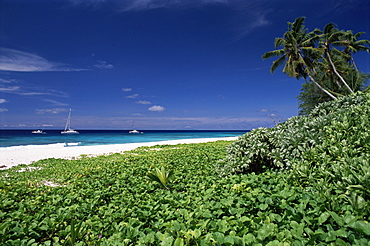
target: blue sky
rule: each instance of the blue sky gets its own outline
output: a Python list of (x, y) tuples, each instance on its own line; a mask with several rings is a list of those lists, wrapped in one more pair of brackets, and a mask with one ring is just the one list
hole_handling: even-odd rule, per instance
[[(138, 129), (250, 129), (262, 126), (269, 127), (298, 113), (297, 97), (303, 82), (286, 76), (279, 71), (271, 75), (269, 69), (273, 59), (261, 60), (263, 53), (274, 49), (273, 44), (275, 37), (280, 37), (287, 29), (287, 22), (293, 22), (296, 17), (306, 16), (306, 27), (311, 30), (317, 27), (321, 29), (330, 22), (336, 23), (339, 29), (367, 32), (361, 38), (370, 40), (370, 1), (364, 0), (210, 0), (1, 0), (0, 5), (0, 129), (31, 128), (60, 129), (64, 127), (69, 108), (73, 108), (72, 127), (76, 129), (130, 129), (134, 118)], [(358, 53), (355, 57), (356, 63), (363, 72), (370, 73), (370, 59), (367, 53)]]

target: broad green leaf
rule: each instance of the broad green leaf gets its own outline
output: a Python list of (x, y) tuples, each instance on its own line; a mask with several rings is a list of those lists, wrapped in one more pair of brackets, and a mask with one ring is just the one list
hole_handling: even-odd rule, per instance
[(275, 224), (271, 223), (267, 224), (263, 224), (263, 226), (258, 230), (257, 235), (257, 239), (259, 239), (261, 241), (265, 240), (265, 239), (273, 234), (275, 230)]
[(290, 224), (292, 228), (290, 231), (292, 235), (293, 236), (298, 239), (302, 237), (303, 232), (304, 228), (304, 223), (300, 223), (299, 225), (299, 223), (295, 221), (291, 221)]
[(183, 246), (184, 244), (184, 240), (181, 238), (177, 238), (174, 243), (173, 246)]
[(259, 207), (261, 210), (266, 210), (268, 208), (268, 204), (264, 203), (262, 204), (260, 204)]
[(321, 224), (327, 221), (327, 220), (330, 216), (330, 213), (329, 212), (325, 212), (321, 214), (318, 219), (318, 223)]
[(224, 239), (224, 245), (234, 245), (234, 238), (231, 236), (226, 236)]
[(348, 236), (348, 232), (344, 229), (340, 229), (334, 232), (335, 235), (343, 238), (347, 238)]
[(369, 236), (370, 234), (370, 224), (369, 222), (361, 221), (357, 221), (352, 224), (349, 226), (359, 232), (363, 233)]
[(343, 226), (344, 224), (343, 219), (337, 214), (334, 212), (330, 211), (328, 212), (334, 220), (339, 226)]
[(250, 233), (247, 234), (243, 236), (243, 241), (247, 244), (252, 244), (256, 242), (256, 239), (254, 235)]

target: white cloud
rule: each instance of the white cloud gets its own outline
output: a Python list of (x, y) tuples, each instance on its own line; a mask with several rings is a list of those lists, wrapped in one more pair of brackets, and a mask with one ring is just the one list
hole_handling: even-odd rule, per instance
[(112, 69), (115, 67), (111, 64), (109, 64), (105, 61), (101, 61), (99, 60), (97, 64), (93, 66), (100, 69)]
[(128, 92), (132, 91), (132, 88), (122, 88), (123, 93), (124, 92)]
[(59, 108), (54, 108), (52, 109), (36, 109), (36, 114), (57, 114), (63, 112), (67, 112), (68, 110), (69, 109)]
[(164, 108), (164, 107), (156, 105), (153, 106), (147, 109), (150, 111), (157, 112), (161, 112), (167, 109)]
[(271, 117), (275, 117), (279, 116), (276, 111), (267, 109), (261, 109), (260, 112), (265, 113), (266, 113), (266, 116)]
[(234, 34), (234, 38), (232, 42), (236, 42), (242, 39), (248, 35), (252, 32), (264, 26), (270, 25), (272, 23), (267, 19), (267, 15), (273, 10), (271, 9), (266, 9), (264, 5), (264, 1), (230, 1), (232, 8), (235, 9), (235, 13), (233, 23)]
[(139, 100), (141, 101), (137, 101), (136, 103), (141, 104), (151, 104), (151, 102), (143, 100)]
[(64, 64), (53, 62), (51, 62), (44, 58), (35, 54), (25, 52), (12, 49), (0, 48), (0, 71), (29, 72), (34, 72), (57, 71), (80, 71), (84, 69), (76, 69), (66, 68)]
[(40, 126), (45, 127), (51, 127), (55, 125), (51, 124), (43, 124)]
[(50, 93), (42, 92), (24, 92), (20, 93), (17, 94), (21, 95), (30, 96), (45, 95), (50, 95)]
[(6, 79), (0, 78), (0, 83), (14, 83), (19, 82), (15, 79)]
[(12, 127), (26, 127), (26, 124), (15, 124), (17, 125), (12, 125)]
[(5, 108), (0, 108), (0, 112), (7, 112), (9, 110)]
[(69, 104), (65, 103), (63, 103), (53, 100), (49, 99), (45, 99), (43, 100), (54, 104), (60, 106), (66, 106)]
[(135, 94), (128, 96), (125, 98), (130, 98), (131, 99), (136, 98), (140, 95), (138, 94)]
[(23, 96), (33, 96), (48, 95), (61, 97), (65, 97), (69, 96), (66, 93), (52, 89), (39, 88), (35, 87), (8, 86), (2, 85), (0, 83), (0, 92), (6, 93), (15, 94)]
[(8, 87), (0, 87), (0, 92), (14, 92), (19, 90), (21, 88), (18, 86), (10, 86)]
[(0, 104), (8, 102), (6, 99), (0, 99)]

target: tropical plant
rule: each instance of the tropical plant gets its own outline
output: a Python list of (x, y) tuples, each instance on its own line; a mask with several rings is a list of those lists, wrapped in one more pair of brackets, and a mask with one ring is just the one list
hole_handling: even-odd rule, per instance
[(296, 19), (293, 23), (288, 22), (288, 31), (284, 33), (283, 38), (276, 38), (274, 44), (275, 48), (281, 48), (276, 50), (265, 53), (261, 58), (266, 59), (275, 56), (281, 56), (275, 61), (274, 61), (271, 67), (271, 74), (280, 66), (284, 64), (283, 72), (290, 77), (294, 77), (298, 79), (302, 77), (305, 79), (308, 77), (319, 88), (333, 99), (337, 98), (314, 79), (315, 69), (315, 64), (320, 55), (320, 50), (314, 47), (315, 44), (319, 37), (316, 30), (312, 32), (308, 33), (304, 26), (305, 17), (301, 17)]
[[(273, 128), (268, 129), (264, 128), (255, 129), (240, 137), (227, 148), (227, 156), (218, 164), (217, 169), (220, 175), (227, 175), (239, 173), (245, 173), (275, 168), (279, 169), (289, 167), (297, 160), (301, 160), (305, 158), (307, 153), (311, 153), (314, 150), (320, 149), (315, 157), (322, 155), (328, 151), (326, 148), (334, 148), (328, 145), (339, 145), (342, 143), (331, 142), (327, 142), (327, 132), (329, 128), (334, 132), (339, 132), (339, 126), (338, 121), (343, 121), (343, 124), (347, 124), (345, 130), (346, 135), (356, 143), (362, 139), (364, 146), (369, 146), (366, 142), (366, 135), (369, 120), (364, 120), (368, 115), (367, 113), (370, 109), (370, 97), (369, 93), (361, 93), (359, 94), (352, 94), (352, 96), (339, 98), (335, 101), (320, 104), (307, 116), (293, 117)], [(353, 136), (354, 132), (351, 128), (356, 129), (356, 134), (365, 134), (360, 136)], [(353, 153), (359, 153), (356, 149)], [(326, 142), (328, 146), (323, 147)], [(340, 147), (338, 152), (344, 148)]]
[[(370, 42), (369, 40), (358, 40), (362, 32), (355, 34), (350, 31), (344, 31), (340, 30), (332, 23), (327, 24), (322, 31), (317, 28), (310, 32), (304, 27), (305, 17), (299, 17), (292, 23), (288, 22), (288, 31), (285, 32), (282, 38), (276, 38), (274, 43), (276, 50), (267, 52), (261, 57), (265, 59), (276, 56), (280, 57), (272, 63), (271, 70), (272, 74), (279, 66), (284, 65), (283, 72), (290, 77), (301, 78), (306, 80), (299, 98), (301, 110), (300, 114), (306, 114), (315, 106), (319, 103), (335, 99), (339, 96), (347, 95), (356, 91), (363, 90), (366, 83), (367, 76), (359, 72), (352, 55), (359, 51), (370, 51), (367, 46)], [(315, 85), (319, 90), (313, 89)]]
[(365, 51), (370, 52), (370, 48), (365, 45), (370, 45), (370, 40), (359, 40), (359, 37), (365, 32), (359, 32), (355, 34), (350, 30), (347, 30), (340, 38), (340, 40), (336, 41), (335, 44), (344, 48), (343, 52), (348, 55), (349, 59), (348, 62), (351, 62), (357, 71), (358, 71), (357, 65), (356, 64), (353, 58), (353, 54), (357, 53), (359, 51)]
[[(319, 104), (325, 102), (331, 101), (331, 98), (324, 93), (320, 90), (310, 81), (306, 81), (302, 85), (301, 91), (297, 98), (299, 102), (299, 115), (307, 115)], [(369, 78), (369, 74), (365, 74), (357, 71), (354, 69), (347, 69), (345, 75), (345, 79), (349, 84), (355, 91), (361, 91), (365, 92), (365, 85)], [(339, 94), (343, 95), (349, 92), (344, 87), (340, 88), (338, 87), (336, 82), (334, 82), (335, 76), (330, 72), (330, 68), (326, 69), (328, 70), (323, 70), (323, 72), (319, 78), (322, 82), (324, 86), (328, 88), (332, 91), (339, 91)]]
[[(262, 141), (254, 141), (261, 131), (257, 129), (246, 134), (228, 147), (227, 156), (216, 166), (220, 175), (232, 176), (236, 174), (251, 172), (252, 168), (246, 169), (242, 167), (249, 165), (258, 165), (268, 158), (271, 165), (263, 169), (264, 173), (271, 172), (274, 168), (279, 172), (289, 174), (284, 181), (297, 187), (301, 187), (309, 193), (306, 202), (300, 203), (306, 210), (317, 209), (310, 206), (306, 203), (311, 195), (318, 201), (322, 202), (317, 223), (321, 224), (327, 222), (332, 223), (329, 230), (336, 231), (335, 235), (326, 242), (340, 245), (365, 243), (366, 240), (358, 241), (370, 236), (370, 225), (367, 221), (370, 210), (370, 167), (369, 163), (370, 153), (370, 93), (357, 92), (350, 95), (341, 97), (334, 101), (323, 103), (314, 108), (308, 116), (293, 117), (273, 128), (264, 130), (264, 139), (269, 139), (269, 148), (265, 148)], [(303, 231), (311, 235), (307, 244), (313, 244), (320, 240), (320, 236), (314, 235), (312, 226), (308, 231), (307, 225), (312, 223), (313, 216), (300, 214), (295, 210), (291, 216), (297, 218), (290, 224), (294, 229), (295, 238), (302, 237)], [(351, 228), (362, 235), (354, 242), (348, 241), (348, 234), (339, 236), (339, 231), (344, 232), (345, 228)], [(235, 186), (235, 190), (248, 189), (245, 185)], [(259, 156), (257, 150), (264, 150), (264, 154)], [(261, 161), (254, 160), (257, 155)], [(344, 205), (349, 209), (345, 212)], [(358, 217), (361, 221), (355, 221)]]
[(157, 182), (162, 185), (163, 188), (168, 189), (168, 184), (171, 177), (173, 175), (173, 171), (171, 170), (169, 171), (165, 170), (164, 166), (162, 166), (161, 169), (157, 168), (156, 167), (154, 172), (149, 172), (147, 175), (147, 177), (153, 181)]
[(64, 244), (64, 245), (73, 246), (80, 240), (84, 238), (85, 236), (85, 234), (83, 232), (84, 228), (82, 226), (82, 221), (80, 221), (80, 223), (76, 225), (76, 223), (74, 219), (72, 219), (70, 227), (70, 232), (67, 236), (67, 238)]
[(339, 40), (342, 35), (343, 37), (344, 33), (344, 32), (337, 29), (333, 23), (329, 23), (324, 27), (324, 31), (320, 39), (320, 43), (319, 47), (323, 49), (325, 58), (324, 62), (328, 62), (329, 63), (331, 68), (332, 69), (328, 70), (333, 72), (337, 78), (335, 80), (339, 87), (341, 87), (341, 84), (336, 80), (339, 79), (344, 86), (352, 93), (354, 92), (349, 86), (347, 83), (338, 71), (332, 59), (333, 54), (334, 54), (338, 57), (337, 60), (341, 60), (344, 53), (343, 53), (332, 47), (332, 44)]

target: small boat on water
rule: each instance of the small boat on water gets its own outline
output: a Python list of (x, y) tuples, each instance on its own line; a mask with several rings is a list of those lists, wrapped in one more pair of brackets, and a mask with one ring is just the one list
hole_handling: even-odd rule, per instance
[(72, 110), (70, 109), (66, 124), (64, 131), (61, 132), (61, 134), (65, 134), (70, 135), (75, 134), (79, 134), (79, 132), (75, 130), (71, 129), (71, 114)]
[(75, 130), (71, 129), (68, 129), (63, 131), (62, 130), (61, 134), (79, 134), (79, 132)]
[(140, 133), (140, 132), (136, 130), (132, 130), (128, 132), (132, 134), (136, 134)]
[(130, 130), (129, 133), (132, 134), (140, 134), (138, 133), (143, 134), (143, 132), (140, 132), (134, 128), (135, 124), (135, 120), (133, 120), (132, 127), (133, 130)]
[(44, 131), (39, 129), (39, 130), (32, 131), (32, 134), (46, 134), (46, 132), (44, 132)]

